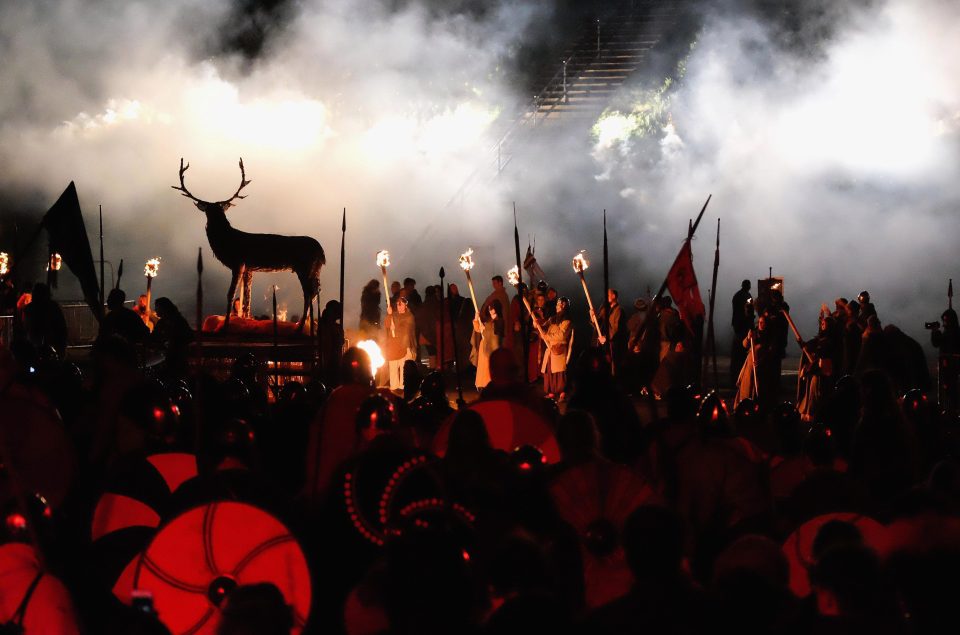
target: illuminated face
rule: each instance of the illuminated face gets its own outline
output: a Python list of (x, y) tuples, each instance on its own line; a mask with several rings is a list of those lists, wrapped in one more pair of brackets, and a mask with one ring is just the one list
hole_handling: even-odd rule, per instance
[(557, 313), (561, 313), (565, 311), (568, 307), (568, 303), (562, 300), (558, 300), (556, 305), (556, 309)]
[(489, 315), (492, 320), (496, 320), (497, 318), (497, 313), (495, 307), (491, 306), (490, 306), (488, 310)]
[(613, 290), (608, 290), (607, 294), (607, 298), (608, 302), (612, 304), (617, 302), (617, 298)]
[(761, 316), (758, 321), (758, 329), (762, 331), (766, 329), (767, 323), (767, 319), (765, 316)]
[(546, 304), (546, 300), (545, 296), (541, 294), (537, 294), (536, 296), (535, 303), (536, 307), (541, 308), (543, 308)]
[(405, 314), (408, 310), (408, 306), (406, 302), (400, 301), (402, 302), (398, 302), (397, 307), (399, 313), (401, 314)]

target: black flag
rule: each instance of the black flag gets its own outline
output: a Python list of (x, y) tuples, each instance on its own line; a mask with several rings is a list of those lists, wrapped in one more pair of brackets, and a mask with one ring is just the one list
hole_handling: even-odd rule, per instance
[(49, 250), (60, 254), (64, 262), (79, 280), (82, 288), (85, 299), (98, 320), (102, 318), (103, 310), (99, 300), (99, 288), (96, 271), (74, 183), (71, 182), (59, 199), (44, 216), (42, 226), (46, 228), (49, 240)]

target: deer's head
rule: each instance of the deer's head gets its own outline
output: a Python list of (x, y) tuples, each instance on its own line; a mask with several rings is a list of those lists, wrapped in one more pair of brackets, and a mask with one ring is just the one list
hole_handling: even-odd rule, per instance
[(183, 158), (181, 158), (179, 173), (180, 186), (170, 186), (175, 190), (180, 191), (182, 195), (192, 200), (198, 209), (208, 215), (212, 213), (219, 214), (226, 212), (229, 208), (235, 205), (234, 201), (238, 199), (242, 199), (246, 197), (245, 195), (240, 195), (241, 190), (252, 182), (245, 179), (245, 172), (242, 157), (239, 162), (239, 166), (241, 171), (241, 181), (240, 185), (234, 194), (228, 199), (222, 201), (210, 202), (202, 200), (192, 195), (186, 187), (184, 179), (186, 170), (189, 168), (189, 164), (184, 164)]

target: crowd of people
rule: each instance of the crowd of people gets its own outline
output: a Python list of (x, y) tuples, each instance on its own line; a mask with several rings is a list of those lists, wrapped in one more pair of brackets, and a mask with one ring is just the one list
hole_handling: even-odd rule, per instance
[[(789, 309), (776, 291), (754, 301), (747, 282), (734, 299), (734, 341), (743, 351), (733, 400), (698, 390), (691, 379), (700, 370), (694, 332), (667, 298), (639, 299), (628, 318), (612, 289), (596, 316), (602, 332), (573, 337), (568, 300), (544, 285), (510, 298), (497, 278), (478, 313), (456, 288), (429, 287), (421, 298), (412, 279), (396, 286), (387, 312), (375, 280), (363, 290), (361, 327), (366, 337), (385, 342), (387, 376), (377, 379), (367, 352), (353, 346), (343, 353), (335, 376), (268, 386), (266, 369), (250, 354), (237, 357), (227, 378), (189, 366), (191, 329), (170, 300), (158, 298), (153, 329), (114, 292), (90, 358), (78, 364), (65, 358), (65, 327), (47, 288), (35, 288), (13, 344), (0, 351), (0, 628), (29, 633), (167, 633), (196, 602), (205, 607), (203, 628), (224, 635), (304, 632), (365, 634), (728, 632), (761, 633), (943, 633), (954, 622), (960, 560), (960, 426), (946, 371), (937, 391), (904, 334), (881, 323), (867, 295), (822, 309), (820, 333), (801, 344), (807, 358), (799, 400), (785, 400), (779, 374), (789, 330)], [(248, 504), (273, 516), (295, 536), (313, 587), (292, 589), (294, 558), (281, 558), (256, 570), (280, 569), (275, 578), (243, 579), (238, 570), (181, 590), (197, 600), (151, 604), (150, 587), (124, 597), (125, 566), (132, 560), (157, 573), (172, 565), (136, 555), (185, 511), (217, 501)], [(121, 529), (107, 542), (90, 528), (119, 493), (151, 508), (149, 527)], [(162, 504), (147, 479), (126, 477), (131, 467), (174, 454), (195, 456), (196, 471), (172, 481)], [(453, 361), (474, 358), (478, 401), (454, 410), (449, 397)], [(930, 335), (948, 372), (960, 345), (956, 315), (949, 309)], [(227, 554), (252, 529), (239, 521), (203, 538), (211, 553)], [(144, 347), (160, 346), (165, 363), (145, 364)], [(218, 565), (213, 556), (196, 564), (210, 579)], [(416, 369), (423, 353), (433, 368)], [(160, 575), (154, 583), (181, 584)]]

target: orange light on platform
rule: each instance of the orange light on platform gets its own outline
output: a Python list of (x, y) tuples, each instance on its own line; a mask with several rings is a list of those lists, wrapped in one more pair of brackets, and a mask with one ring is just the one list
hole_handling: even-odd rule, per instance
[(371, 363), (371, 375), (375, 376), (377, 372), (386, 362), (385, 358), (378, 344), (373, 340), (361, 340), (356, 345), (358, 348), (366, 352), (370, 359)]

